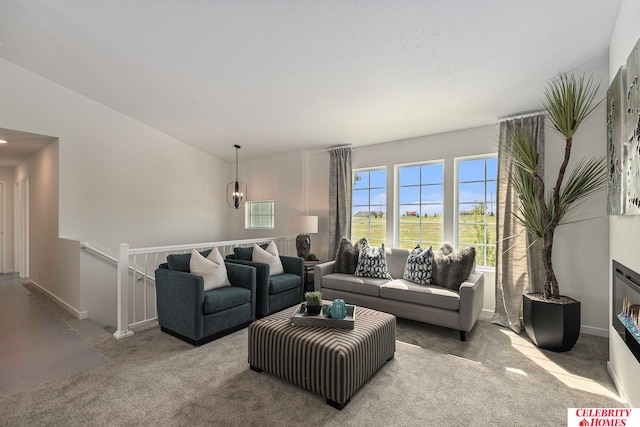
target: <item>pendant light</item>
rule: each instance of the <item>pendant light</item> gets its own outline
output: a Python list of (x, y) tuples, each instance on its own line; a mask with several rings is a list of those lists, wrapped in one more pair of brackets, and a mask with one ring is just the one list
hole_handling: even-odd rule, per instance
[(247, 188), (246, 184), (239, 181), (238, 176), (238, 150), (242, 147), (236, 144), (234, 146), (236, 150), (236, 176), (234, 182), (230, 182), (227, 186), (227, 201), (228, 205), (236, 209), (243, 207), (246, 201), (247, 193)]

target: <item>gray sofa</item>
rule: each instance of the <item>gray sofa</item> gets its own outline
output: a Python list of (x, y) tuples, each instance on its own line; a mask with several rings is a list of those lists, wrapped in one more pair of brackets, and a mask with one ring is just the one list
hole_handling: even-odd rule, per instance
[(387, 269), (394, 280), (359, 277), (349, 274), (333, 272), (335, 260), (315, 266), (315, 290), (322, 292), (324, 299), (343, 299), (346, 303), (363, 306), (393, 314), (399, 317), (460, 330), (460, 340), (466, 341), (466, 332), (471, 331), (483, 307), (484, 285), (484, 274), (473, 270), (468, 278), (462, 283), (458, 292), (439, 286), (436, 282), (430, 286), (418, 285), (402, 279), (406, 261), (410, 251), (406, 249), (398, 249), (386, 248)]

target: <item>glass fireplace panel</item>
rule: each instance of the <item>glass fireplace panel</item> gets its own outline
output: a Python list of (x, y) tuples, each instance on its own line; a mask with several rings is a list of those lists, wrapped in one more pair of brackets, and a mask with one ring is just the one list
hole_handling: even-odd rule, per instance
[(612, 324), (629, 349), (640, 363), (640, 274), (613, 260), (613, 273)]

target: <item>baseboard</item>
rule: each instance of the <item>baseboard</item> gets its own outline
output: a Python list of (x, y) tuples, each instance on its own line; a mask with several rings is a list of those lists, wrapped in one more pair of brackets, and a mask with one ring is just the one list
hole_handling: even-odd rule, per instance
[(29, 283), (36, 287), (37, 289), (71, 314), (79, 320), (88, 319), (88, 311), (80, 311), (48, 290), (33, 280), (29, 278)]
[(584, 334), (602, 337), (607, 338), (609, 337), (609, 333), (608, 329), (598, 328), (589, 326), (581, 325), (581, 328), (580, 332)]
[(620, 382), (610, 362), (611, 361), (607, 361), (607, 370), (622, 400), (626, 407), (630, 407), (630, 402), (620, 383)]

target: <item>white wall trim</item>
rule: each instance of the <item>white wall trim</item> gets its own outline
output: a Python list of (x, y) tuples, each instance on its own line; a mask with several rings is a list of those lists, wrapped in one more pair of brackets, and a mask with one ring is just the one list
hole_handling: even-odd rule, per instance
[(36, 287), (40, 291), (71, 314), (79, 320), (81, 320), (89, 318), (88, 311), (80, 311), (48, 290), (33, 280), (29, 279), (29, 282)]
[(605, 338), (609, 338), (609, 331), (606, 329), (595, 327), (583, 325), (581, 325), (581, 328), (580, 333), (586, 334), (589, 335), (597, 336)]

